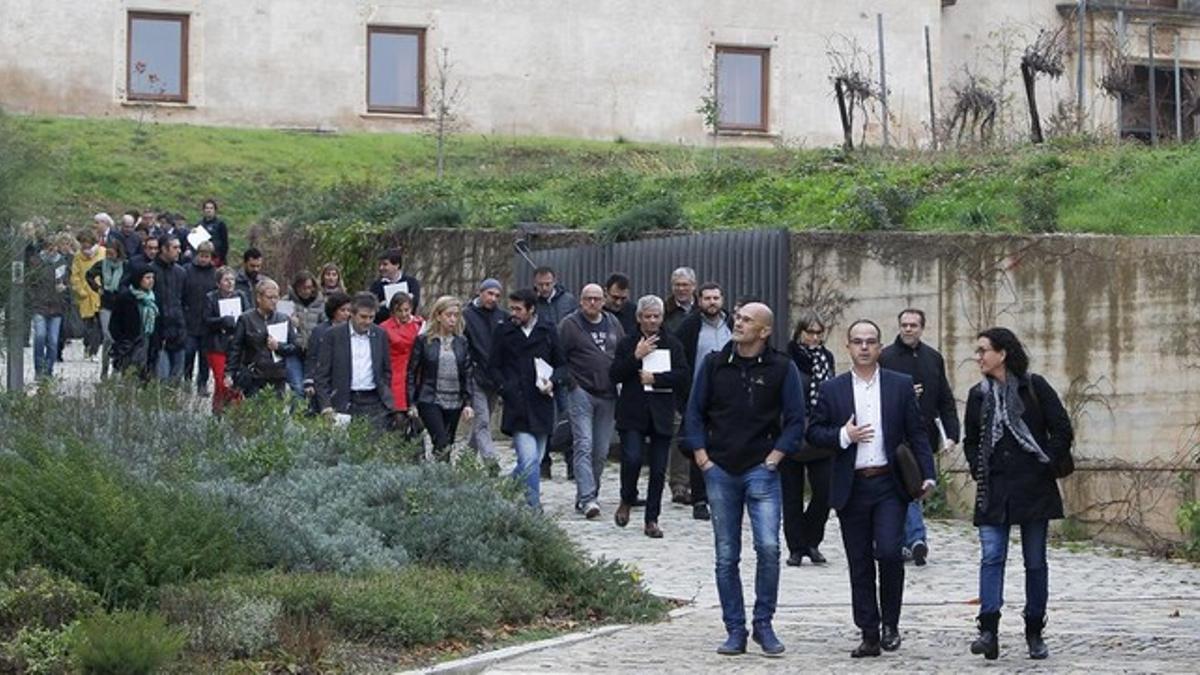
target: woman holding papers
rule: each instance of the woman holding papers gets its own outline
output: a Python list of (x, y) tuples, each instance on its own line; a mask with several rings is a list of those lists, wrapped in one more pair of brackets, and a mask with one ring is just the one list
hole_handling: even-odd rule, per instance
[(212, 371), (215, 383), (212, 404), (213, 414), (221, 414), (226, 404), (235, 399), (236, 395), (225, 383), (225, 374), (229, 345), (235, 330), (237, 317), (250, 309), (249, 299), (240, 292), (235, 290), (236, 272), (233, 268), (225, 266), (217, 270), (218, 287), (207, 294), (204, 315), (204, 319), (208, 329), (206, 352), (208, 363)]
[(674, 432), (674, 422), (677, 397), (686, 397), (689, 380), (689, 370), (682, 343), (668, 332), (661, 329), (664, 309), (662, 299), (649, 294), (638, 300), (636, 314), (639, 330), (618, 343), (609, 376), (620, 388), (615, 417), (621, 440), (621, 502), (613, 517), (617, 525), (623, 527), (628, 524), (631, 508), (636, 498), (638, 477), (643, 463), (649, 461), (650, 471), (645, 512), (644, 534), (653, 538), (661, 538), (663, 534), (657, 522), (660, 513), (669, 449)]

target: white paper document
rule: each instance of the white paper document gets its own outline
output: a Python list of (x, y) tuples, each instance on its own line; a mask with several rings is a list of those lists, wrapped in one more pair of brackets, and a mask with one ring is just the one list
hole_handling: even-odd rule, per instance
[(279, 300), (276, 307), (276, 311), (290, 317), (295, 314), (295, 303), (290, 300)]
[(240, 297), (218, 299), (219, 317), (232, 317), (236, 319), (241, 313), (242, 306)]
[(202, 225), (198, 225), (187, 235), (187, 242), (193, 250), (197, 249), (201, 244), (212, 239), (210, 233)]
[[(408, 294), (409, 290), (407, 282), (396, 282), (398, 283), (386, 284), (383, 289), (384, 293), (384, 307), (390, 307), (391, 301), (394, 295), (401, 292)], [(417, 308), (413, 308), (415, 312)]]
[[(288, 322), (281, 322), (267, 325), (268, 336), (273, 337), (280, 344), (288, 344)], [(273, 351), (272, 355), (275, 362), (281, 361), (283, 358)]]
[(553, 374), (553, 367), (540, 357), (535, 357), (534, 362), (537, 378), (539, 383), (550, 380)]
[(335, 428), (348, 427), (352, 420), (351, 414), (335, 413), (334, 418), (334, 424)]
[[(669, 372), (671, 369), (670, 349), (656, 349), (642, 358), (642, 370), (652, 373), (658, 373)], [(653, 391), (655, 386), (648, 384), (643, 386), (645, 391)]]

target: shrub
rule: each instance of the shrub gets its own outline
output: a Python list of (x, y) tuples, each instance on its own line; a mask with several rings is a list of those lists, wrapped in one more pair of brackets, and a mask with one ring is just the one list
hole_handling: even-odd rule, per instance
[(465, 208), (461, 204), (443, 203), (409, 211), (393, 219), (393, 228), (403, 232), (410, 232), (433, 228), (450, 228), (459, 226), (466, 222), (467, 216)]
[(1176, 515), (1177, 523), (1184, 537), (1181, 549), (1185, 557), (1195, 560), (1200, 560), (1200, 500), (1185, 501), (1179, 508)]
[(82, 673), (93, 675), (137, 675), (154, 673), (178, 655), (187, 640), (182, 630), (168, 626), (161, 615), (138, 612), (118, 612), (113, 614), (100, 614), (82, 621), (75, 632), (72, 649), (77, 664)]
[(0, 492), (7, 496), (0, 504), (0, 522), (5, 522), (8, 538), (0, 559), (9, 569), (38, 564), (53, 568), (99, 592), (107, 602), (119, 606), (139, 604), (145, 600), (150, 589), (162, 583), (209, 576), (251, 566), (251, 554), (238, 538), (239, 521), (213, 501), (180, 488), (140, 482), (101, 456), (72, 442), (63, 452), (53, 452), (27, 442), (10, 454), (0, 457)]
[(1058, 231), (1058, 198), (1052, 178), (1047, 177), (1029, 181), (1018, 193), (1017, 197), (1021, 224), (1027, 231), (1035, 233), (1046, 233)]
[(282, 616), (282, 604), (275, 598), (249, 596), (236, 590), (219, 588), (215, 591), (196, 586), (170, 586), (160, 590), (158, 607), (170, 623), (186, 629), (188, 650), (226, 657), (241, 658), (253, 656), (279, 642), (276, 627)]
[(12, 639), (0, 645), (0, 672), (13, 672), (28, 675), (65, 675), (71, 671), (71, 646), (76, 624), (70, 624), (62, 628), (27, 627), (20, 629)]
[(848, 212), (850, 222), (856, 229), (874, 231), (900, 230), (904, 228), (909, 213), (919, 200), (919, 193), (915, 189), (891, 185), (881, 185), (873, 187), (861, 186), (856, 189), (851, 199), (843, 209)]
[(656, 230), (671, 230), (679, 228), (683, 219), (682, 209), (677, 199), (673, 197), (665, 197), (647, 203), (635, 206), (614, 217), (601, 222), (596, 227), (597, 238), (603, 243), (612, 243), (633, 240), (645, 233)]
[(25, 627), (52, 630), (57, 630), (81, 617), (97, 612), (100, 608), (100, 596), (79, 584), (40, 567), (30, 567), (10, 576), (0, 583), (0, 636), (8, 637)]
[(326, 618), (340, 636), (353, 640), (381, 642), (396, 646), (410, 646), (433, 643), (450, 638), (469, 638), (503, 623), (527, 623), (553, 608), (555, 597), (540, 584), (514, 572), (468, 572), (413, 566), (395, 571), (356, 575), (268, 573), (211, 580), (193, 585), (188, 593), (212, 593), (219, 597), (232, 592), (241, 597), (280, 602), (284, 624), (280, 632), (292, 630), (297, 619), (304, 618), (311, 623)]

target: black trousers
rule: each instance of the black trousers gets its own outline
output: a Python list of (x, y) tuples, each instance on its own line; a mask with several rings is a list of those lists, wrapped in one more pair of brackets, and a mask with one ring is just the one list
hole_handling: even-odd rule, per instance
[[(832, 457), (804, 463), (790, 459), (783, 460), (779, 467), (781, 481), (782, 499), (783, 527), (787, 546), (790, 553), (803, 553), (809, 548), (818, 548), (823, 541), (830, 508), (829, 504), (832, 475)], [(810, 498), (806, 510), (804, 498), (806, 476), (810, 489)]]
[(445, 462), (450, 461), (450, 447), (453, 443), (461, 413), (463, 408), (445, 409), (434, 403), (417, 402), (417, 408), (418, 414), (431, 438), (435, 460)]
[[(904, 536), (907, 505), (901, 498), (894, 478), (890, 473), (869, 478), (855, 476), (847, 504), (838, 512), (843, 541), (847, 555), (851, 585), (854, 621), (865, 637), (879, 638), (881, 624), (894, 627), (898, 625), (902, 602), (904, 579), (904, 564), (901, 550)], [(877, 562), (879, 582), (876, 596), (876, 566)]]
[(693, 505), (707, 503), (707, 489), (704, 480), (703, 472), (693, 459), (688, 459), (689, 469), (689, 479), (691, 499)]
[(388, 411), (376, 389), (366, 391), (352, 391), (351, 396), (349, 412), (352, 418), (366, 417), (376, 430), (386, 430), (388, 421)]

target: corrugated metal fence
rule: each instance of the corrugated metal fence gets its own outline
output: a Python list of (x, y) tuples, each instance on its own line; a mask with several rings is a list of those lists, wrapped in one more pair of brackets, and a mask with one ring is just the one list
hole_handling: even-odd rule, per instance
[[(534, 264), (553, 267), (559, 280), (576, 295), (584, 283), (602, 283), (612, 272), (622, 272), (631, 278), (631, 302), (648, 293), (668, 297), (670, 271), (682, 266), (695, 268), (700, 283), (714, 281), (722, 285), (728, 310), (740, 297), (751, 296), (771, 307), (775, 314), (773, 344), (781, 349), (790, 337), (789, 295), (790, 238), (785, 230), (758, 230), (689, 235), (606, 245), (527, 251)], [(531, 287), (533, 268), (518, 254), (513, 261), (515, 287)]]

